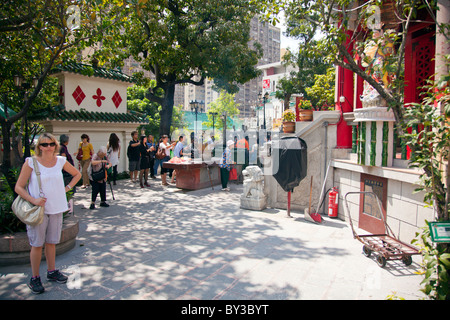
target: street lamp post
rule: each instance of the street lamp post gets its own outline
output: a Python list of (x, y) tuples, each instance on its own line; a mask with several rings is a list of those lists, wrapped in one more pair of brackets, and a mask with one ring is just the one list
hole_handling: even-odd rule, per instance
[[(199, 102), (196, 100), (192, 100), (190, 101), (191, 111), (193, 111), (195, 114), (195, 120), (197, 123), (197, 117), (199, 106)], [(196, 127), (196, 122), (194, 125), (194, 130)]]
[(225, 150), (226, 146), (226, 136), (227, 120), (227, 113), (225, 110), (222, 114), (223, 126), (223, 150)]
[(204, 103), (203, 101), (191, 100), (190, 103), (191, 109), (195, 114), (194, 133), (194, 135), (191, 135), (192, 140), (191, 153), (191, 159), (194, 159), (194, 144), (195, 138), (196, 140), (195, 134), (197, 130), (197, 125), (199, 109), (201, 113), (202, 112)]
[(258, 98), (259, 98), (261, 102), (261, 99), (263, 103), (264, 121), (263, 119), (264, 123), (263, 125), (266, 133), (266, 137), (268, 140), (269, 135), (266, 129), (266, 116), (265, 107), (267, 100), (268, 102), (269, 97), (269, 93), (267, 91), (264, 95), (263, 97), (261, 93), (258, 94)]
[(197, 122), (198, 107), (199, 103), (198, 104), (197, 100), (191, 100), (190, 103), (191, 109), (195, 114), (194, 130), (191, 134), (191, 158), (192, 162), (194, 159), (194, 155), (195, 153), (194, 148), (195, 134)]
[(267, 100), (268, 102), (269, 97), (269, 93), (267, 91), (264, 95), (263, 97), (261, 92), (260, 94), (259, 92), (258, 96), (260, 103), (262, 99), (263, 105), (263, 111), (264, 113), (263, 122), (264, 120), (263, 125), (265, 130), (266, 128), (266, 116), (265, 107)]
[(215, 135), (215, 116), (219, 115), (218, 114), (217, 112), (210, 112), (208, 113), (212, 116), (213, 126), (213, 135)]

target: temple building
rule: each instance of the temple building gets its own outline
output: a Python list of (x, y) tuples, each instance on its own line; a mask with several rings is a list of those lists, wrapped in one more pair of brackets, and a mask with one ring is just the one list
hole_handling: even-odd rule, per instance
[(120, 140), (121, 150), (120, 162), (118, 166), (118, 172), (128, 171), (128, 160), (126, 154), (126, 149), (131, 138), (131, 132), (135, 130), (141, 125), (147, 123), (141, 115), (127, 110), (127, 87), (134, 84), (133, 78), (117, 70), (91, 66), (79, 63), (68, 63), (54, 68), (52, 75), (58, 79), (59, 105), (48, 109), (41, 113), (34, 116), (32, 120), (40, 123), (46, 131), (52, 133), (59, 139), (60, 135), (65, 134), (69, 136), (69, 142), (68, 149), (72, 154), (77, 152), (82, 135), (87, 133), (96, 153), (100, 146), (106, 146), (111, 133), (116, 133)]
[[(374, 234), (384, 232), (384, 226), (380, 214), (384, 215), (388, 224), (396, 236), (406, 242), (412, 240), (419, 229), (425, 225), (425, 220), (432, 221), (436, 218), (433, 209), (424, 205), (424, 192), (416, 192), (422, 172), (409, 166), (410, 151), (395, 130), (396, 120), (392, 111), (370, 86), (361, 78), (350, 70), (337, 66), (336, 71), (335, 102), (335, 111), (320, 111), (314, 112), (313, 122), (297, 122), (295, 135), (305, 140), (308, 146), (308, 175), (292, 193), (292, 208), (307, 209), (310, 192), (310, 176), (314, 177), (312, 192), (312, 206), (315, 210), (321, 200), (318, 195), (333, 187), (337, 187), (339, 194), (338, 218), (348, 220), (348, 214), (344, 207), (344, 197), (349, 192), (373, 191), (382, 203), (382, 213), (377, 212), (376, 205), (363, 194), (348, 196), (349, 210), (353, 220), (357, 222), (357, 227)], [(448, 70), (441, 56), (450, 53), (449, 45), (442, 34), (436, 31), (436, 23), (426, 10), (419, 10), (417, 17), (410, 27), (406, 37), (404, 61), (404, 104), (421, 101), (421, 88), (432, 75), (448, 74)], [(387, 0), (379, 7), (381, 32), (392, 29), (398, 32), (401, 25), (394, 14), (394, 2)], [(265, 192), (269, 197), (267, 206), (286, 208), (286, 193), (280, 188), (272, 177), (266, 176)], [(434, 12), (437, 21), (449, 24), (450, 18), (448, 2), (438, 1), (441, 9)], [(349, 27), (346, 46), (352, 55), (361, 38), (351, 36), (359, 31), (354, 20), (354, 28)], [(325, 206), (319, 212), (326, 214), (328, 198), (324, 199)], [(384, 75), (380, 74), (380, 81), (384, 81)], [(362, 3), (354, 3), (355, 9)], [(395, 50), (392, 46), (383, 49)]]

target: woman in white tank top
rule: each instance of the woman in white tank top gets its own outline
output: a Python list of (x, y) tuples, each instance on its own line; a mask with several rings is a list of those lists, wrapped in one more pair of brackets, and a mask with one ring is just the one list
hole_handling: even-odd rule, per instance
[[(62, 213), (68, 210), (66, 195), (65, 193), (74, 187), (81, 177), (81, 173), (67, 161), (65, 157), (57, 156), (59, 149), (59, 144), (55, 137), (48, 133), (44, 133), (39, 138), (35, 150), (35, 155), (40, 173), (42, 189), (42, 195), (40, 192), (34, 167), (32, 158), (27, 158), (23, 166), (15, 187), (15, 192), (23, 198), (35, 205), (44, 206), (44, 222), (37, 226), (27, 226), (27, 231), (31, 247), (30, 258), (32, 273), (29, 286), (33, 293), (43, 293), (44, 289), (40, 280), (39, 273), (39, 268), (42, 255), (42, 247), (45, 242), (45, 252), (47, 263), (47, 280), (62, 283), (67, 282), (67, 277), (60, 273), (55, 267), (56, 245), (60, 240), (62, 225)], [(73, 176), (72, 180), (65, 187), (62, 172), (62, 168)]]

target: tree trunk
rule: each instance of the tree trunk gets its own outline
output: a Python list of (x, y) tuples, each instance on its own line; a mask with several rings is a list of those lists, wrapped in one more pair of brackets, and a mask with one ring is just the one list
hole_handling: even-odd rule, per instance
[(283, 113), (284, 111), (289, 109), (289, 106), (291, 95), (292, 94), (288, 93), (285, 95), (284, 102), (284, 106)]
[(164, 98), (161, 104), (162, 108), (160, 112), (160, 127), (159, 131), (160, 137), (163, 135), (170, 135), (170, 131), (172, 120), (173, 110), (174, 104), (175, 84), (166, 87)]
[(10, 139), (11, 127), (11, 123), (7, 121), (2, 121), (1, 126), (3, 142), (3, 157), (2, 162), (0, 166), (0, 170), (5, 177), (8, 184), (11, 189), (14, 190), (16, 181), (11, 171), (11, 144)]

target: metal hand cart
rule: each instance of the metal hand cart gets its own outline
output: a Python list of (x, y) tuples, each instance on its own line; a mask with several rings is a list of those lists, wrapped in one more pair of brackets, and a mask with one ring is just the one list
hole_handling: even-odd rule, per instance
[[(377, 254), (376, 261), (381, 268), (385, 267), (387, 260), (401, 260), (408, 267), (412, 262), (412, 255), (416, 255), (420, 253), (416, 248), (397, 239), (390, 228), (387, 224), (381, 209), (380, 201), (374, 192), (349, 192), (345, 194), (344, 200), (349, 219), (350, 225), (352, 229), (353, 237), (355, 238), (363, 244), (363, 253), (366, 257), (370, 257), (373, 251)], [(372, 196), (375, 198), (378, 205), (378, 209), (381, 215), (385, 228), (385, 234), (368, 234), (360, 235), (355, 232), (347, 200), (347, 196), (351, 194), (364, 194)]]

